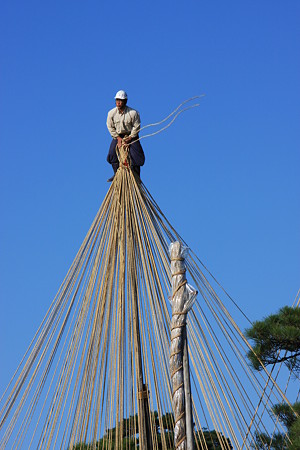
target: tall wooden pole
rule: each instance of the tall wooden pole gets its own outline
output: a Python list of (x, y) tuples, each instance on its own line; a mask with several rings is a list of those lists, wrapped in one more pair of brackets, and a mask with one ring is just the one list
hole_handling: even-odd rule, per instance
[(186, 327), (184, 327), (183, 334), (184, 334), (183, 339), (184, 340), (183, 345), (183, 361), (184, 383), (185, 398), (186, 418), (186, 426), (187, 448), (189, 450), (194, 450), (194, 444), (193, 427), (194, 429), (192, 410), (191, 392), (190, 373), (189, 364), (188, 345)]
[(148, 391), (147, 387), (144, 382), (143, 372), (142, 357), (139, 322), (139, 317), (137, 297), (137, 288), (136, 284), (135, 271), (132, 271), (132, 297), (133, 315), (134, 337), (135, 364), (137, 381), (138, 397), (138, 423), (139, 429), (140, 449), (152, 450), (152, 442), (149, 410)]

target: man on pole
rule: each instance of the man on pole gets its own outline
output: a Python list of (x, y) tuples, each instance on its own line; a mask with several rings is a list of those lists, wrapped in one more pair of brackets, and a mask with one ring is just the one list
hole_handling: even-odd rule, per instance
[(131, 164), (131, 169), (140, 177), (140, 166), (144, 165), (145, 159), (144, 152), (139, 140), (140, 120), (140, 114), (135, 110), (127, 106), (127, 101), (128, 97), (126, 91), (120, 90), (115, 94), (116, 107), (108, 112), (107, 121), (107, 127), (113, 139), (111, 143), (107, 157), (107, 161), (112, 165), (115, 174), (107, 181), (110, 182), (114, 179), (114, 176), (118, 169), (119, 165), (119, 161), (116, 152), (116, 146), (128, 145)]

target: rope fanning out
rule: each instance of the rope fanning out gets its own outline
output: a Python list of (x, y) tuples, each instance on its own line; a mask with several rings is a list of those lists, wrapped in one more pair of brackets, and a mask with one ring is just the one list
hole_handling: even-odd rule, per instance
[[(230, 444), (237, 449), (251, 449), (255, 444), (256, 433), (266, 433), (272, 436), (283, 429), (270, 410), (274, 404), (289, 400), (288, 382), (283, 390), (278, 386), (279, 372), (265, 368), (260, 372), (254, 372), (245, 358), (250, 347), (241, 330), (248, 326), (249, 320), (207, 269), (190, 249), (186, 257), (184, 271), (180, 265), (183, 259), (173, 260), (175, 272), (171, 273), (169, 245), (177, 240), (184, 247), (188, 246), (167, 219), (145, 186), (132, 171), (121, 164), (98, 212), (56, 295), (0, 401), (0, 449), (78, 449), (89, 443), (89, 449), (96, 448), (96, 443), (101, 440), (104, 449), (115, 448), (142, 448), (143, 429), (146, 428), (153, 449), (172, 447), (174, 420), (172, 409), (172, 377), (176, 378), (181, 371), (180, 353), (176, 348), (170, 352), (170, 344), (175, 345), (182, 337), (182, 330), (186, 325), (189, 350), (195, 449), (207, 449), (209, 437), (215, 429), (221, 448), (229, 450)], [(174, 310), (174, 327), (169, 296), (173, 282), (175, 295), (187, 288), (186, 279), (195, 286), (198, 296), (186, 319), (186, 310)], [(185, 110), (182, 103), (169, 117), (154, 125), (159, 125), (171, 118), (174, 119)], [(174, 386), (180, 390), (182, 381), (176, 379)], [(169, 367), (170, 356), (175, 366), (172, 372)], [(299, 305), (299, 298), (295, 298), (295, 307)], [(180, 412), (178, 422), (184, 419)]]
[(189, 110), (200, 106), (200, 102), (189, 106), (180, 110), (181, 107), (185, 104), (197, 98), (202, 98), (206, 95), (204, 94), (203, 94), (199, 96), (195, 96), (188, 99), (183, 102), (171, 113), (165, 118), (161, 121), (156, 123), (146, 125), (140, 129), (140, 132), (146, 128), (155, 126), (160, 125), (165, 122), (173, 116), (174, 116), (167, 125), (163, 127), (157, 131), (140, 137), (131, 141), (131, 144), (146, 138), (151, 137), (160, 133), (164, 131), (171, 126), (178, 117), (180, 115), (184, 112)]

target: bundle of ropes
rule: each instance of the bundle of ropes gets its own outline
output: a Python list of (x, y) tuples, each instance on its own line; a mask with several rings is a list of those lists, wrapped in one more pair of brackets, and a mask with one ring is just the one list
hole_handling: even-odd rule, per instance
[[(170, 430), (173, 426), (171, 378), (169, 368), (169, 359), (171, 335), (171, 306), (169, 300), (172, 280), (168, 248), (171, 242), (178, 241), (185, 247), (185, 242), (170, 224), (145, 186), (128, 167), (121, 164), (113, 182), (59, 290), (1, 400), (1, 435), (0, 448), (27, 449), (84, 449), (137, 448), (174, 449)], [(277, 429), (281, 431), (280, 424), (270, 413), (272, 404), (288, 400), (274, 381), (275, 375), (264, 371), (254, 374), (245, 357), (250, 347), (233, 317), (244, 318), (222, 289), (191, 250), (186, 260), (186, 277), (198, 291), (198, 297), (187, 319), (195, 445), (199, 449), (207, 449), (207, 430), (215, 430), (220, 448), (255, 448), (255, 434)], [(142, 443), (141, 430), (148, 420), (148, 443)]]

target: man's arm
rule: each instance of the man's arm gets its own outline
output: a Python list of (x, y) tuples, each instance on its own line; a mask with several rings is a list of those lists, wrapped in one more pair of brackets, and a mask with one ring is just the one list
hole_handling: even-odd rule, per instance
[(136, 110), (134, 113), (133, 122), (133, 126), (131, 130), (130, 137), (132, 141), (138, 134), (140, 130), (140, 126), (141, 124), (140, 120), (140, 116), (138, 112)]
[(118, 133), (116, 131), (115, 125), (113, 119), (113, 115), (112, 111), (110, 111), (108, 112), (107, 121), (107, 127), (111, 135), (114, 139), (118, 138)]

